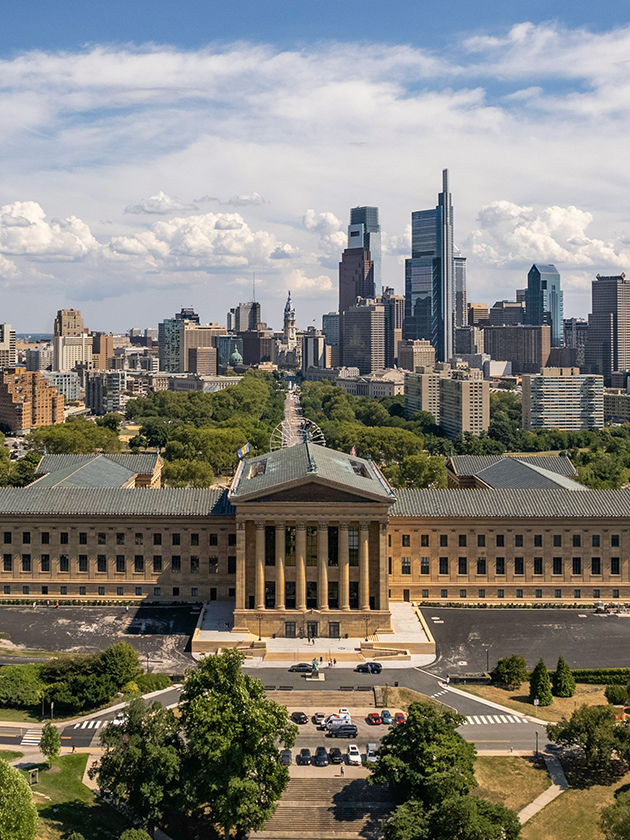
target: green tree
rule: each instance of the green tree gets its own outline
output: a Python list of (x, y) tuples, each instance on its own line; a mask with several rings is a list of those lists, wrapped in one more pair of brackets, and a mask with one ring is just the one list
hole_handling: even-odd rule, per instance
[(576, 683), (570, 668), (562, 657), (559, 657), (555, 673), (554, 673), (552, 682), (553, 686), (553, 694), (558, 697), (571, 697), (575, 694)]
[(123, 414), (116, 412), (109, 412), (96, 420), (97, 425), (101, 426), (110, 430), (118, 435), (120, 431), (123, 418)]
[(4, 761), (0, 759), (0, 837), (4, 840), (34, 840), (37, 832), (38, 817), (36, 808), (33, 802), (30, 788), (24, 776)]
[(41, 678), (41, 666), (34, 664), (26, 664), (22, 665), (6, 665), (0, 669), (0, 706), (23, 707), (30, 707), (36, 705), (41, 700), (41, 694), (44, 689), (44, 684)]
[(411, 800), (400, 805), (395, 809), (389, 818), (382, 826), (383, 840), (431, 840), (429, 824), (429, 815), (422, 802)]
[(59, 756), (60, 750), (60, 737), (57, 727), (50, 721), (46, 721), (43, 728), (40, 746), (40, 750), (46, 756), (49, 766), (53, 760)]
[(15, 462), (11, 468), (8, 477), (8, 482), (9, 486), (18, 487), (23, 487), (27, 486), (33, 482), (35, 478), (35, 470), (41, 459), (41, 455), (35, 452), (28, 452), (24, 457)]
[(37, 452), (41, 453), (45, 450), (50, 453), (73, 454), (116, 453), (121, 451), (121, 443), (116, 433), (107, 428), (98, 425), (80, 417), (68, 418), (66, 423), (37, 428), (27, 436), (30, 446)]
[(401, 463), (384, 468), (383, 472), (394, 487), (399, 488), (416, 489), (433, 487), (438, 488), (447, 488), (447, 470), (443, 458), (431, 456), (424, 453), (405, 457)]
[(606, 840), (627, 840), (630, 836), (630, 791), (621, 791), (616, 797), (615, 802), (603, 810), (601, 816), (601, 827)]
[(141, 673), (138, 653), (129, 643), (122, 641), (108, 647), (100, 656), (99, 664), (101, 673), (109, 677), (118, 688), (131, 681)]
[(562, 746), (579, 748), (582, 753), (586, 767), (592, 770), (605, 768), (610, 765), (613, 751), (616, 744), (614, 710), (609, 706), (589, 706), (585, 704), (573, 712), (569, 720), (563, 717), (559, 723), (547, 725), (547, 733), (549, 738)]
[(492, 804), (482, 799), (469, 795), (451, 798), (447, 797), (430, 809), (426, 809), (421, 802), (411, 800), (397, 807), (389, 819), (383, 826), (383, 840), (464, 840), (516, 840), (520, 835), (521, 829), (517, 814), (501, 805)]
[(136, 829), (128, 829), (120, 835), (119, 840), (151, 840), (151, 836), (146, 832), (142, 830)]
[(105, 750), (97, 766), (90, 770), (91, 779), (97, 777), (99, 787), (116, 798), (125, 802), (145, 827), (152, 828), (163, 819), (165, 812), (178, 797), (182, 755), (182, 744), (178, 729), (178, 722), (172, 710), (166, 709), (157, 702), (147, 707), (141, 698), (132, 701), (127, 708), (126, 718), (120, 726), (108, 725), (101, 732), (100, 740)]
[(148, 440), (141, 435), (137, 434), (131, 438), (128, 442), (128, 446), (132, 451), (136, 451), (141, 448), (145, 448), (145, 450), (148, 445)]
[(84, 835), (83, 835), (79, 832), (73, 831), (69, 836), (68, 834), (67, 840), (85, 840)]
[(615, 684), (606, 687), (605, 692), (605, 696), (608, 702), (613, 705), (626, 705), (628, 701), (628, 688), (629, 687)]
[(529, 697), (530, 702), (533, 703), (537, 698), (540, 706), (547, 706), (553, 704), (553, 697), (551, 689), (551, 683), (547, 669), (543, 660), (541, 658), (534, 669), (530, 678)]
[(279, 762), (279, 748), (293, 747), (297, 728), (289, 722), (286, 708), (267, 698), (261, 681), (241, 672), (243, 654), (234, 648), (201, 661), (197, 669), (188, 672), (184, 685), (180, 706), (185, 746), (184, 765), (182, 775), (185, 805), (189, 813), (200, 822), (219, 826), (227, 838), (233, 828), (237, 834), (260, 829), (273, 813), (277, 802), (287, 785), (289, 776), (287, 768)]
[(528, 681), (527, 668), (525, 658), (519, 655), (515, 654), (508, 657), (499, 659), (491, 674), (493, 684), (512, 690), (518, 689), (522, 683)]
[[(382, 740), (377, 760), (372, 766), (371, 782), (376, 783), (392, 783), (403, 800), (415, 799), (427, 805), (444, 797), (441, 788), (447, 787), (463, 794), (476, 785), (474, 774), (474, 747), (462, 738), (456, 729), (466, 718), (447, 709), (441, 710), (427, 703), (414, 702), (409, 707), (406, 725), (389, 730)], [(433, 786), (432, 781), (435, 776), (439, 783)]]
[(180, 487), (209, 488), (214, 482), (214, 474), (210, 464), (196, 460), (179, 459), (165, 462), (162, 472), (163, 485), (170, 487)]

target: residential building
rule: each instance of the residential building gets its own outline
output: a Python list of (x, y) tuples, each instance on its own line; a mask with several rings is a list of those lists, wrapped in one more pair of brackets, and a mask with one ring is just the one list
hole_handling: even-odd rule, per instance
[(432, 367), (435, 363), (435, 349), (428, 340), (404, 340), (399, 342), (398, 347), (398, 367), (403, 370), (415, 372), (418, 367)]
[(630, 423), (630, 394), (625, 389), (617, 388), (612, 388), (608, 389), (604, 389), (604, 423)]
[(374, 265), (373, 273), (375, 289), (380, 289), (382, 285), (381, 242), (381, 232), (378, 207), (362, 206), (350, 209), (350, 224), (348, 228), (348, 249), (360, 247), (370, 252)]
[(12, 329), (10, 324), (0, 324), (0, 368), (11, 367), (15, 367), (17, 361), (16, 350), (16, 332)]
[(313, 327), (309, 327), (306, 333), (302, 333), (302, 351), (301, 356), (303, 374), (309, 368), (323, 368), (330, 367), (330, 347), (326, 343), (326, 337), (321, 331), (317, 330)]
[(348, 308), (343, 314), (342, 325), (342, 356), (346, 366), (357, 366), (362, 375), (385, 368), (385, 314), (383, 305), (369, 299), (365, 300), (361, 299), (357, 304)]
[(603, 377), (596, 375), (580, 375), (579, 368), (543, 368), (539, 375), (525, 375), (522, 380), (522, 396), (523, 430), (552, 429), (575, 431), (585, 429), (604, 428), (604, 404)]
[(455, 337), (455, 355), (458, 356), (464, 354), (480, 354), (484, 353), (483, 331), (481, 328), (473, 326), (463, 326), (455, 329), (454, 335)]
[(455, 309), (454, 324), (455, 329), (467, 325), (467, 302), (466, 279), (466, 257), (462, 256), (461, 252), (458, 248), (454, 248), (454, 305)]
[(64, 399), (54, 386), (51, 386), (39, 371), (28, 371), (23, 367), (13, 367), (0, 370), (0, 428), (15, 434), (25, 433), (35, 428), (64, 422)]
[(53, 336), (53, 369), (60, 372), (69, 371), (83, 367), (89, 370), (92, 366), (92, 352), (93, 342), (92, 338), (86, 331), (76, 336)]
[(468, 318), (468, 326), (474, 326), (485, 325), (489, 320), (489, 312), (487, 304), (470, 302), (467, 306)]
[(551, 348), (550, 326), (546, 325), (533, 326), (527, 325), (514, 325), (510, 326), (488, 326), (483, 328), (484, 344), (484, 350), (493, 359), (510, 361), (512, 365), (513, 374), (531, 373), (536, 374), (547, 365)]
[(186, 370), (193, 373), (213, 376), (217, 374), (217, 348), (209, 346), (198, 346), (188, 348), (188, 358)]
[(26, 369), (29, 371), (44, 370), (48, 370), (52, 369), (53, 361), (53, 354), (52, 345), (47, 345), (32, 349), (30, 348), (25, 351), (25, 359)]
[(611, 376), (613, 372), (630, 368), (630, 281), (623, 273), (617, 276), (598, 276), (592, 284), (592, 312), (589, 316), (588, 327), (588, 338), (586, 348), (586, 367), (588, 372), (603, 376), (606, 385), (611, 384)]
[(443, 377), (440, 381), (440, 418), (439, 423), (448, 438), (453, 439), (467, 432), (477, 437), (488, 429), (490, 420), (489, 411), (489, 383), (483, 379), (472, 376), (479, 371), (463, 371), (455, 370), (450, 377)]
[(94, 332), (92, 334), (92, 364), (94, 370), (107, 370), (111, 368), (114, 355), (114, 338), (113, 334)]
[(349, 363), (344, 357), (344, 319), (346, 311), (357, 304), (359, 299), (375, 299), (374, 264), (369, 251), (362, 248), (353, 248), (344, 250), (339, 267), (339, 335), (340, 361), (343, 365)]
[(110, 412), (119, 412), (124, 409), (125, 403), (123, 396), (127, 383), (127, 374), (125, 370), (115, 371), (92, 371), (87, 374), (85, 386), (85, 405), (96, 415), (103, 415)]
[(404, 319), (405, 305), (405, 298), (395, 294), (393, 288), (383, 286), (382, 295), (378, 296), (376, 300), (383, 304), (385, 317), (385, 368), (393, 368), (397, 363), (397, 353), (399, 344), (402, 339), (402, 328)]
[(448, 183), (448, 172), (444, 169), (442, 191), (438, 196), (438, 205), (433, 209), (412, 213), (412, 256), (405, 263), (405, 295), (406, 301), (403, 337), (407, 339), (428, 339), (436, 349), (436, 358), (440, 361), (446, 361), (453, 356), (454, 294), (453, 212)]
[(575, 349), (576, 353), (572, 366), (578, 365), (581, 368), (585, 368), (585, 351), (588, 338), (588, 320), (579, 318), (564, 318), (564, 343), (567, 348)]
[(405, 407), (405, 416), (409, 418), (421, 411), (429, 412), (433, 416), (435, 423), (439, 425), (440, 413), (440, 382), (444, 375), (426, 367), (425, 370), (412, 373), (406, 373), (404, 383)]
[(526, 323), (533, 325), (549, 325), (551, 330), (551, 346), (562, 346), (564, 337), (563, 330), (563, 294), (561, 290), (560, 275), (555, 266), (534, 264), (528, 274), (528, 284), (526, 302)]
[(79, 401), (81, 398), (81, 385), (78, 373), (71, 371), (66, 371), (62, 372), (56, 371), (41, 371), (41, 376), (44, 377), (49, 384), (57, 389), (58, 393), (63, 394), (65, 402), (74, 401)]
[(512, 376), (512, 363), (508, 361), (496, 360), (489, 359), (489, 360), (484, 361), (482, 367), (484, 378), (488, 380), (495, 378), (499, 378)]

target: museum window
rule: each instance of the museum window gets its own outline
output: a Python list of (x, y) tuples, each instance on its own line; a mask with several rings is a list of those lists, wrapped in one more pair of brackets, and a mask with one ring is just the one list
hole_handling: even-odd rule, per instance
[(448, 575), (449, 571), (448, 569), (449, 563), (448, 557), (439, 557), (439, 575)]
[(162, 544), (162, 534), (160, 533), (154, 533), (153, 536), (153, 545), (156, 546), (161, 546)]
[(461, 534), (459, 535), (458, 536), (458, 543), (459, 547), (467, 547), (467, 537), (465, 534)]
[[(339, 583), (336, 581), (328, 581), (328, 604), (330, 609), (335, 609), (335, 610), (339, 608)], [(293, 601), (293, 605), (295, 608), (295, 591), (294, 594)], [(288, 602), (286, 607), (289, 607)], [(293, 585), (295, 586), (295, 582)]]
[(349, 605), (351, 609), (359, 609), (359, 585), (357, 581), (349, 581)]
[(581, 599), (581, 589), (574, 589), (574, 599), (579, 600), (577, 599)]
[(574, 534), (572, 538), (573, 542), (573, 547), (581, 547), (581, 535), (577, 534)]
[(534, 535), (534, 547), (542, 547), (543, 545), (543, 539), (542, 535)]
[(210, 533), (209, 536), (209, 545), (212, 546), (217, 546), (218, 544), (218, 534), (214, 533)]
[(181, 535), (178, 533), (173, 533), (171, 536), (171, 542), (172, 546), (180, 546), (181, 544)]
[(543, 557), (534, 557), (534, 575), (543, 575)]
[(467, 557), (458, 557), (458, 574), (463, 575), (467, 574)]
[(390, 557), (388, 557), (388, 573), (390, 576), (393, 572), (392, 571), (392, 558)]
[(97, 555), (97, 573), (107, 573), (107, 560), (105, 555)]
[(42, 554), (40, 558), (40, 564), (42, 572), (50, 572), (50, 554)]
[(618, 589), (613, 589), (612, 591), (612, 595), (613, 599), (619, 599), (620, 595), (620, 590)]
[(524, 575), (524, 557), (514, 557), (514, 575)]
[(561, 547), (562, 545), (562, 536), (560, 535), (553, 535), (553, 547)]
[(80, 532), (79, 535), (79, 544), (82, 545), (87, 545), (88, 543), (88, 534), (85, 532)]
[(124, 587), (120, 586), (118, 587), (117, 588), (117, 596), (123, 596), (124, 594)]
[(48, 532), (41, 532), (40, 536), (41, 542), (42, 545), (46, 545), (50, 544), (50, 533)]
[(60, 587), (60, 595), (66, 595), (68, 594), (68, 590), (67, 586), (63, 585), (61, 586)]
[(421, 547), (428, 547), (429, 545), (429, 535), (427, 534), (422, 534), (420, 538), (420, 543)]
[(142, 587), (135, 587), (135, 595), (138, 596), (142, 596)]
[(330, 526), (328, 529), (328, 566), (333, 567), (337, 567), (339, 562), (339, 530), (337, 526)]
[(518, 599), (522, 599), (523, 597), (523, 589), (517, 588), (516, 591), (516, 598)]
[[(296, 581), (285, 581), (285, 609), (296, 609)], [(330, 592), (330, 586), (329, 589)]]
[(4, 554), (3, 561), (3, 570), (6, 572), (12, 572), (12, 554)]
[(236, 574), (236, 556), (227, 556), (227, 573), (231, 575)]
[(97, 588), (97, 592), (98, 596), (104, 596), (105, 594), (105, 588), (104, 586), (100, 586)]
[(210, 557), (208, 563), (209, 561), (209, 574), (218, 574), (219, 563), (217, 557)]
[(424, 599), (428, 599), (429, 597), (429, 590), (427, 589), (423, 589), (422, 592), (422, 596), (420, 596)]
[(600, 589), (593, 589), (593, 598), (598, 599), (600, 598)]
[(69, 572), (69, 555), (60, 555), (59, 560), (59, 572)]
[(47, 585), (43, 585), (41, 588), (41, 594), (44, 595), (48, 595), (48, 592), (49, 588)]
[(477, 547), (486, 547), (486, 537), (484, 534), (481, 534), (477, 535)]
[(514, 543), (515, 547), (523, 547), (524, 544), (523, 539), (523, 535), (516, 534), (514, 538)]
[(116, 545), (124, 545), (125, 543), (125, 536), (124, 532), (117, 532), (116, 535)]
[(591, 557), (591, 575), (601, 575), (601, 558), (597, 557)]
[(275, 526), (265, 526), (265, 566), (275, 566), (275, 551), (276, 537)]
[(134, 573), (144, 573), (144, 555), (134, 555)]
[(200, 564), (198, 556), (190, 556), (190, 570), (191, 574), (198, 574), (200, 569)]
[(462, 598), (466, 598), (466, 594), (467, 590), (465, 589), (460, 589), (459, 592), (459, 597)]
[(191, 547), (197, 547), (200, 545), (199, 534), (197, 533), (192, 533), (190, 536), (190, 543)]
[(447, 547), (448, 545), (448, 535), (440, 535), (440, 547)]
[(3, 540), (4, 544), (11, 544), (12, 542), (12, 533), (10, 532), (5, 531), (3, 535)]
[(496, 535), (496, 547), (503, 547), (505, 546), (505, 542), (504, 535), (498, 534), (500, 535)]
[(445, 600), (448, 596), (448, 590), (446, 589), (441, 589), (440, 593), (440, 597)]
[(179, 587), (173, 587), (172, 591), (173, 597), (179, 597), (180, 591)]
[(23, 532), (22, 537), (22, 543), (25, 544), (30, 544), (31, 542), (31, 536), (30, 532)]
[(563, 575), (563, 562), (561, 557), (554, 557), (552, 563), (552, 575)]
[(592, 547), (600, 547), (600, 535), (593, 534), (592, 537)]
[(295, 526), (287, 526), (285, 529), (285, 566), (291, 567), (296, 565), (296, 530)]
[(430, 558), (425, 556), (426, 557), (421, 557), (420, 566), (420, 571), (421, 575), (430, 575)]
[(229, 534), (228, 535), (228, 546), (236, 546), (237, 541), (236, 538), (236, 533), (231, 533)]
[(135, 545), (143, 545), (143, 534), (139, 532), (135, 533)]
[[(306, 581), (306, 603), (307, 609), (317, 609), (318, 605), (317, 600), (317, 581)], [(357, 607), (358, 605), (358, 585), (357, 587)], [(350, 588), (352, 588), (352, 581), (350, 584)]]
[(106, 545), (107, 540), (107, 536), (106, 533), (98, 533), (97, 536), (97, 544), (100, 545)]
[(307, 526), (306, 531), (306, 565), (312, 567), (318, 565), (317, 550), (317, 526)]
[(154, 587), (153, 589), (153, 593), (154, 597), (160, 597), (161, 595), (161, 587)]
[[(69, 543), (69, 536), (68, 532), (60, 532), (60, 544), (63, 545), (68, 545)], [(30, 539), (29, 537), (29, 541), (30, 543)]]
[(404, 534), (402, 536), (402, 547), (410, 547), (410, 535)]
[(619, 535), (611, 535), (611, 547), (619, 547), (620, 544), (620, 540)]
[(86, 594), (86, 587), (84, 586), (80, 586), (79, 589), (79, 595), (85, 596)]
[(5, 585), (4, 588), (4, 594), (7, 595), (11, 593), (11, 589), (10, 585)]
[(25, 595), (29, 595), (30, 591), (30, 586), (28, 585), (23, 585), (22, 590), (22, 594)]
[(505, 575), (505, 557), (497, 557), (495, 563), (495, 573), (498, 575)]
[(542, 589), (536, 589), (535, 592), (535, 598), (540, 599), (542, 598)]
[(482, 599), (486, 597), (486, 593), (485, 589), (479, 589), (478, 592), (478, 596), (481, 600)]
[(561, 589), (555, 589), (554, 592), (554, 597), (558, 599), (559, 599), (562, 597), (562, 593)]
[(162, 555), (154, 555), (152, 561), (152, 565), (153, 573), (161, 573), (163, 566)]
[(497, 592), (497, 598), (499, 599), (503, 599), (504, 597), (504, 589), (498, 589)]
[(88, 555), (79, 555), (78, 560), (78, 571), (88, 573)]
[(171, 558), (171, 572), (176, 573), (181, 572), (181, 556), (173, 555)]
[(124, 573), (126, 568), (125, 555), (116, 555), (116, 573)]
[[(191, 590), (191, 597), (198, 597), (198, 588), (196, 587), (192, 587)], [(142, 594), (140, 593), (142, 592), (138, 593), (136, 594)]]
[(611, 562), (611, 567), (610, 571), (611, 575), (620, 575), (620, 557), (611, 557), (610, 564)]
[(401, 574), (406, 575), (411, 575), (411, 557), (401, 557)]
[(477, 559), (477, 575), (485, 575), (487, 569), (486, 556), (479, 556)]
[(572, 560), (572, 575), (582, 575), (582, 566), (580, 557), (573, 557)]
[(349, 527), (348, 531), (349, 547), (349, 566), (359, 566), (359, 530), (355, 527)]

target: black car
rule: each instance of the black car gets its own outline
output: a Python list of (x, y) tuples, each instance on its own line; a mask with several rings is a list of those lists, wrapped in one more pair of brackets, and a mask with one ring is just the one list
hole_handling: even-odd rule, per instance
[(362, 663), (358, 665), (355, 669), (356, 672), (364, 673), (379, 674), (382, 672), (382, 667), (381, 663), (373, 662), (367, 663)]
[(329, 732), (329, 736), (337, 738), (339, 737), (356, 738), (358, 733), (357, 726), (353, 724), (344, 724), (337, 727), (333, 730)]
[(343, 763), (343, 755), (341, 751), (338, 747), (332, 747), (329, 752), (329, 762), (332, 764), (339, 764)]
[(289, 749), (283, 749), (280, 754), (280, 761), (282, 765), (288, 766), (292, 764), (292, 751)]
[(299, 724), (306, 724), (308, 721), (307, 715), (302, 712), (295, 712), (291, 714), (291, 719), (294, 723)]
[(311, 765), (311, 754), (310, 749), (306, 748), (302, 748), (295, 762), (298, 764), (307, 765)]
[(322, 746), (318, 746), (312, 759), (311, 764), (315, 766), (321, 767), (328, 766), (329, 760), (326, 748)]
[(308, 673), (310, 674), (312, 670), (311, 664), (307, 663), (298, 663), (293, 665), (289, 668), (289, 672)]

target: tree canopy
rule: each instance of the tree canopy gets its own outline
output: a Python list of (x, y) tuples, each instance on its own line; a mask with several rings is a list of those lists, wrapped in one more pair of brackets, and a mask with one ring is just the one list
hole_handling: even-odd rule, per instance
[(548, 738), (564, 747), (577, 747), (581, 751), (585, 765), (591, 770), (605, 768), (610, 765), (617, 738), (614, 711), (610, 706), (589, 706), (584, 704), (573, 712), (569, 720), (563, 717), (559, 723), (547, 725)]
[(104, 453), (117, 453), (121, 451), (122, 446), (117, 434), (109, 428), (95, 423), (80, 417), (72, 417), (67, 419), (65, 423), (37, 428), (27, 436), (27, 440), (32, 449), (39, 453), (47, 452), (53, 454), (81, 454)]
[(34, 840), (37, 831), (38, 817), (36, 808), (34, 804), (30, 788), (25, 778), (19, 772), (4, 761), (0, 759), (0, 837), (4, 840)]

